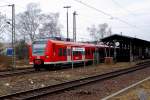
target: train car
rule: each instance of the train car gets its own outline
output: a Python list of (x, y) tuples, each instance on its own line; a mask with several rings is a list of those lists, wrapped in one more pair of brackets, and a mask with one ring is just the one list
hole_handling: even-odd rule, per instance
[(89, 62), (93, 61), (94, 57), (94, 55), (96, 47), (95, 45), (91, 44), (78, 43), (62, 41), (52, 40), (48, 39), (48, 40), (41, 39), (43, 40), (38, 40), (33, 42), (32, 46), (30, 46), (29, 55), (29, 60), (30, 64), (33, 64), (34, 68), (37, 70), (46, 66), (46, 67), (50, 68), (57, 65), (67, 64), (71, 64), (73, 62), (74, 64), (79, 63), (85, 62)]

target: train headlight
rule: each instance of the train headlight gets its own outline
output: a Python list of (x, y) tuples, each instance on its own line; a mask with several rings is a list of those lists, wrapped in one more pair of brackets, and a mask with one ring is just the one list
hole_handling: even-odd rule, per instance
[(49, 56), (46, 56), (46, 58), (49, 58)]

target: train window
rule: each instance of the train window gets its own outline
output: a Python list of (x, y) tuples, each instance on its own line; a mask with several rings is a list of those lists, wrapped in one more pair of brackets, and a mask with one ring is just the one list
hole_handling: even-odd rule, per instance
[(46, 41), (34, 41), (33, 44), (46, 44), (48, 42)]
[(73, 55), (77, 56), (78, 55), (82, 55), (84, 53), (81, 51), (75, 51), (74, 50)]
[(91, 53), (95, 53), (95, 52), (94, 48), (92, 51), (94, 52)]
[(76, 56), (80, 53), (78, 51), (74, 51), (73, 54), (75, 56)]
[(32, 53), (36, 55), (44, 55), (46, 44), (39, 42), (35, 42), (32, 44), (33, 50), (32, 48)]
[(91, 49), (89, 49), (89, 55), (91, 55)]
[(77, 52), (75, 50), (73, 53), (73, 56), (76, 56)]
[(84, 55), (85, 55), (85, 51), (81, 51), (81, 54)]
[(91, 51), (92, 55), (94, 53), (92, 48)]
[(63, 51), (62, 48), (59, 48), (59, 50), (58, 55), (61, 56), (63, 55)]
[(91, 53), (93, 56), (94, 51), (95, 50), (91, 49)]
[(88, 49), (88, 55), (90, 55), (90, 49)]
[(73, 52), (73, 56), (74, 56), (76, 52), (74, 50)]
[(79, 50), (78, 55), (81, 55), (83, 53), (80, 51)]
[(82, 52), (78, 51), (78, 55), (82, 54), (80, 53)]
[(66, 48), (64, 48), (63, 51), (63, 56), (66, 56), (67, 50), (66, 52)]
[(88, 55), (88, 50), (86, 50), (85, 55)]

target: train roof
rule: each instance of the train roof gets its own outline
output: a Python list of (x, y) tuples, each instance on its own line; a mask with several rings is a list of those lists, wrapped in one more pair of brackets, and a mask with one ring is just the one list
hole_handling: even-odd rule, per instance
[(105, 48), (109, 47), (109, 46), (101, 44), (97, 44), (97, 45), (89, 43), (84, 43), (76, 42), (66, 41), (62, 41), (49, 39), (39, 39), (34, 42), (37, 42), (41, 41), (44, 42), (49, 41), (56, 44), (63, 45), (77, 46), (91, 47)]
[(62, 45), (66, 44), (67, 45), (80, 46), (88, 46), (86, 47), (90, 46), (95, 47), (97, 45), (85, 43), (74, 42), (66, 41), (51, 40), (48, 40), (51, 42)]

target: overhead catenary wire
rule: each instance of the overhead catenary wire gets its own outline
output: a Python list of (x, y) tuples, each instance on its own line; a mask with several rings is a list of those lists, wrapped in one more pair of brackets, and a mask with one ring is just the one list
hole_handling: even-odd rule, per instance
[(79, 0), (73, 0), (83, 5), (96, 11), (106, 16), (108, 16), (112, 19), (118, 20), (119, 21), (123, 23), (133, 27), (136, 28), (136, 25), (131, 24), (127, 22), (126, 21), (121, 19), (117, 17), (115, 17), (110, 14), (105, 12), (105, 11), (98, 9), (94, 7), (89, 4), (83, 2)]
[[(123, 20), (118, 18), (119, 17), (114, 17), (110, 14), (96, 8), (87, 4), (83, 2), (78, 0), (73, 0), (84, 5), (90, 8), (103, 14), (110, 17), (112, 19), (114, 19), (126, 24), (127, 24), (133, 27), (137, 27), (136, 26), (129, 23)], [(19, 7), (23, 9), (27, 9), (25, 7), (21, 7), (20, 5), (16, 5)], [(9, 5), (3, 5), (1, 6), (0, 7), (4, 7)]]
[[(132, 26), (132, 27), (136, 28), (136, 29), (141, 31), (140, 28), (137, 27), (137, 26), (130, 23), (125, 20), (122, 19), (118, 17), (116, 17), (104, 11), (94, 7), (94, 6), (91, 5), (83, 2), (79, 0), (73, 0), (85, 6), (98, 12), (106, 16), (109, 16), (109, 19), (119, 20), (118, 21), (128, 25), (128, 26)], [(27, 7), (19, 6), (21, 5), (17, 5), (15, 6), (25, 10), (26, 8)], [(2, 7), (7, 6), (9, 5), (2, 5)], [(0, 7), (1, 7), (1, 6), (0, 5)], [(143, 32), (143, 31), (142, 30), (142, 32)]]
[(116, 0), (112, 0), (113, 3), (117, 6), (130, 14), (134, 15), (134, 16), (136, 15), (132, 12), (126, 9), (119, 4)]

